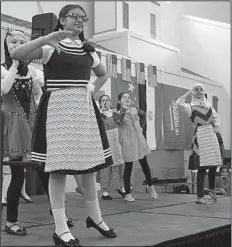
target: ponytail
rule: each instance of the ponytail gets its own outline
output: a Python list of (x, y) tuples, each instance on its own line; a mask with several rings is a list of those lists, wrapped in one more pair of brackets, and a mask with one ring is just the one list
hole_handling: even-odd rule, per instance
[(83, 50), (88, 53), (93, 52), (95, 52), (95, 48), (87, 41), (86, 40), (84, 36), (84, 31), (82, 31), (79, 35), (79, 39), (82, 41), (83, 45)]
[(53, 31), (56, 32), (54, 31), (59, 31), (60, 29), (63, 30), (63, 27), (60, 22), (60, 18), (58, 18), (57, 21), (56, 25)]
[[(123, 92), (119, 94), (118, 97), (118, 101), (120, 101), (121, 101), (121, 100), (123, 96), (126, 92)], [(117, 104), (117, 111), (121, 109), (121, 104), (118, 102)]]

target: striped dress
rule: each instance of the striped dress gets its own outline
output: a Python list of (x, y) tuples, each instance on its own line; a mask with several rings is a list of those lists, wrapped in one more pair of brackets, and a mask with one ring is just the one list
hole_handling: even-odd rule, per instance
[(113, 164), (112, 158), (106, 133), (104, 126), (98, 107), (86, 87), (89, 82), (92, 68), (96, 67), (100, 62), (96, 52), (88, 53), (83, 50), (83, 44), (77, 40), (75, 46), (70, 39), (65, 39), (59, 43), (60, 52), (59, 56), (53, 47), (47, 46), (43, 47), (43, 55), (42, 60), (44, 64), (45, 90), (38, 107), (32, 143), (32, 160), (43, 162), (46, 172), (58, 173), (71, 175), (91, 173), (107, 167)]
[(213, 126), (213, 109), (211, 108), (207, 109), (201, 106), (192, 105), (192, 113), (190, 118), (193, 123), (196, 127), (194, 132), (192, 144), (192, 152), (189, 159), (189, 170), (195, 170), (201, 167), (217, 166), (222, 164), (222, 162), (219, 145), (216, 134), (214, 133)]

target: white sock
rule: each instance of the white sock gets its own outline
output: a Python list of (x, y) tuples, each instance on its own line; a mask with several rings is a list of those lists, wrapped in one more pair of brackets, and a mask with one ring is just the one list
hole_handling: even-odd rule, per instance
[(102, 219), (101, 212), (100, 210), (98, 198), (96, 200), (92, 201), (86, 201), (87, 206), (88, 210), (89, 216), (97, 225), (100, 223), (99, 227), (106, 231), (110, 230), (109, 229), (109, 228)]
[[(62, 235), (61, 237), (64, 241), (68, 242), (71, 239), (75, 239), (72, 235), (67, 225), (65, 211), (65, 209), (63, 208), (59, 209), (52, 210), (55, 223), (56, 229), (55, 227), (55, 231), (58, 236), (61, 235)], [(70, 232), (63, 235), (62, 234), (66, 232)]]

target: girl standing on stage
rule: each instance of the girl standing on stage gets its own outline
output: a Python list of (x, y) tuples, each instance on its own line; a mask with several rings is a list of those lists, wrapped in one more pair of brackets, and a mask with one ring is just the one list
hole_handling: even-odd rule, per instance
[[(119, 138), (122, 149), (122, 153), (125, 164), (125, 168), (123, 177), (124, 179), (125, 192), (125, 196), (124, 200), (130, 202), (135, 201), (135, 198), (131, 196), (131, 175), (133, 166), (133, 162), (139, 160), (142, 169), (147, 181), (147, 188), (149, 192), (153, 198), (157, 198), (157, 194), (152, 184), (152, 179), (150, 169), (147, 160), (147, 155), (149, 154), (150, 150), (143, 134), (143, 129), (140, 127), (139, 118), (144, 118), (146, 113), (140, 110), (135, 107), (131, 107), (131, 99), (128, 93), (124, 92), (118, 95), (118, 101), (117, 110), (120, 111), (121, 116), (118, 120), (119, 126)], [(126, 108), (125, 112), (122, 108)]]
[[(210, 103), (206, 101), (203, 85), (199, 84), (195, 84), (192, 89), (182, 96), (176, 102), (181, 109), (187, 114), (191, 121), (196, 127), (194, 132), (192, 146), (192, 152), (189, 159), (189, 170), (198, 170), (197, 175), (197, 198), (196, 203), (201, 204), (207, 204), (209, 203), (204, 196), (204, 181), (206, 170), (209, 169), (208, 175), (209, 179), (209, 187), (208, 191), (211, 197), (216, 201), (217, 199), (215, 189), (215, 182), (216, 172), (217, 166), (221, 165), (222, 162), (219, 145), (217, 138), (216, 133), (219, 133), (220, 121), (219, 115), (217, 113), (212, 107)], [(185, 103), (186, 99), (190, 94), (192, 98), (191, 103)]]
[[(36, 69), (24, 62), (18, 62), (12, 59), (10, 53), (18, 47), (26, 43), (26, 38), (23, 32), (17, 31), (7, 33), (4, 43), (5, 57), (5, 62), (1, 67), (1, 90), (3, 102), (4, 122), (4, 156), (16, 161), (24, 161), (31, 152), (31, 145), (32, 131), (34, 123), (37, 99), (42, 95), (41, 84), (41, 78), (37, 77)], [(11, 181), (7, 193), (7, 225), (6, 223), (5, 231), (10, 234), (23, 236), (27, 234), (26, 229), (19, 226), (17, 222), (18, 218), (18, 212), (19, 200), (21, 195), (21, 191), (24, 181), (24, 166), (10, 166), (11, 172)]]
[[(116, 233), (106, 225), (102, 218), (97, 195), (96, 182), (94, 173), (113, 164), (113, 162), (104, 126), (97, 106), (91, 95), (100, 89), (107, 80), (108, 76), (93, 47), (84, 41), (84, 28), (85, 24), (88, 20), (85, 10), (79, 5), (67, 5), (61, 9), (55, 30), (55, 32), (27, 43), (13, 51), (12, 56), (17, 60), (27, 60), (42, 59), (44, 65), (45, 83), (46, 91), (42, 96), (38, 109), (35, 132), (33, 138), (32, 160), (45, 162), (45, 172), (51, 172), (50, 177), (49, 186), (50, 198), (55, 225), (55, 231), (53, 237), (55, 244), (59, 244), (63, 246), (80, 246), (79, 240), (73, 237), (68, 228), (65, 218), (64, 200), (66, 175), (82, 174), (81, 179), (82, 187), (86, 201), (89, 215), (86, 221), (87, 228), (93, 227), (106, 237), (111, 238), (116, 237)], [(93, 86), (89, 82), (92, 69), (97, 77)]]
[[(110, 97), (107, 95), (102, 95), (99, 99), (99, 104), (101, 113), (109, 142), (112, 155), (114, 163), (114, 165), (104, 169), (98, 172), (97, 176), (100, 184), (103, 190), (102, 199), (105, 200), (112, 200), (112, 197), (109, 195), (108, 190), (113, 189), (117, 189), (117, 192), (124, 198), (125, 194), (123, 180), (123, 172), (124, 168), (121, 147), (119, 142), (118, 127), (116, 122), (118, 118), (118, 113), (112, 110)], [(122, 111), (125, 111), (124, 107)]]

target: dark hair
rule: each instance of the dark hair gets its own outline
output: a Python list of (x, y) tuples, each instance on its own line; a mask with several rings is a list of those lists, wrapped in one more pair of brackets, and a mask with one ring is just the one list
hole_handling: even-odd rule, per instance
[[(75, 4), (70, 4), (65, 6), (60, 10), (59, 15), (59, 19), (58, 17), (56, 25), (53, 31), (59, 31), (60, 29), (63, 30), (63, 27), (61, 23), (60, 24), (60, 19), (61, 17), (65, 17), (70, 10), (78, 8), (82, 10), (84, 12), (85, 16), (87, 15), (84, 9), (84, 8), (79, 5)], [(84, 31), (83, 31), (79, 34), (79, 38), (83, 43), (83, 50), (86, 52), (94, 52), (95, 50), (95, 48), (87, 42), (84, 36)]]
[[(3, 65), (7, 70), (9, 70), (13, 63), (13, 60), (10, 55), (8, 48), (7, 41), (7, 37), (12, 34), (8, 31), (4, 40), (4, 46), (5, 62), (4, 61)], [(26, 76), (28, 72), (28, 66), (29, 62), (25, 61), (19, 61), (18, 70), (17, 74), (19, 74), (21, 76)]]
[(229, 173), (229, 168), (226, 166), (224, 165), (220, 167), (219, 172), (221, 173), (225, 168)]
[[(122, 99), (123, 95), (127, 93), (128, 92), (123, 92), (119, 94), (118, 97), (118, 101), (120, 101)], [(117, 104), (117, 111), (121, 109), (121, 106), (119, 102)]]
[[(101, 108), (100, 103), (101, 105), (101, 99), (105, 96), (109, 98), (109, 99), (111, 103), (111, 99), (109, 95), (104, 94), (100, 96), (99, 100), (99, 104), (100, 110)], [(113, 108), (111, 107), (110, 107), (111, 109)]]

